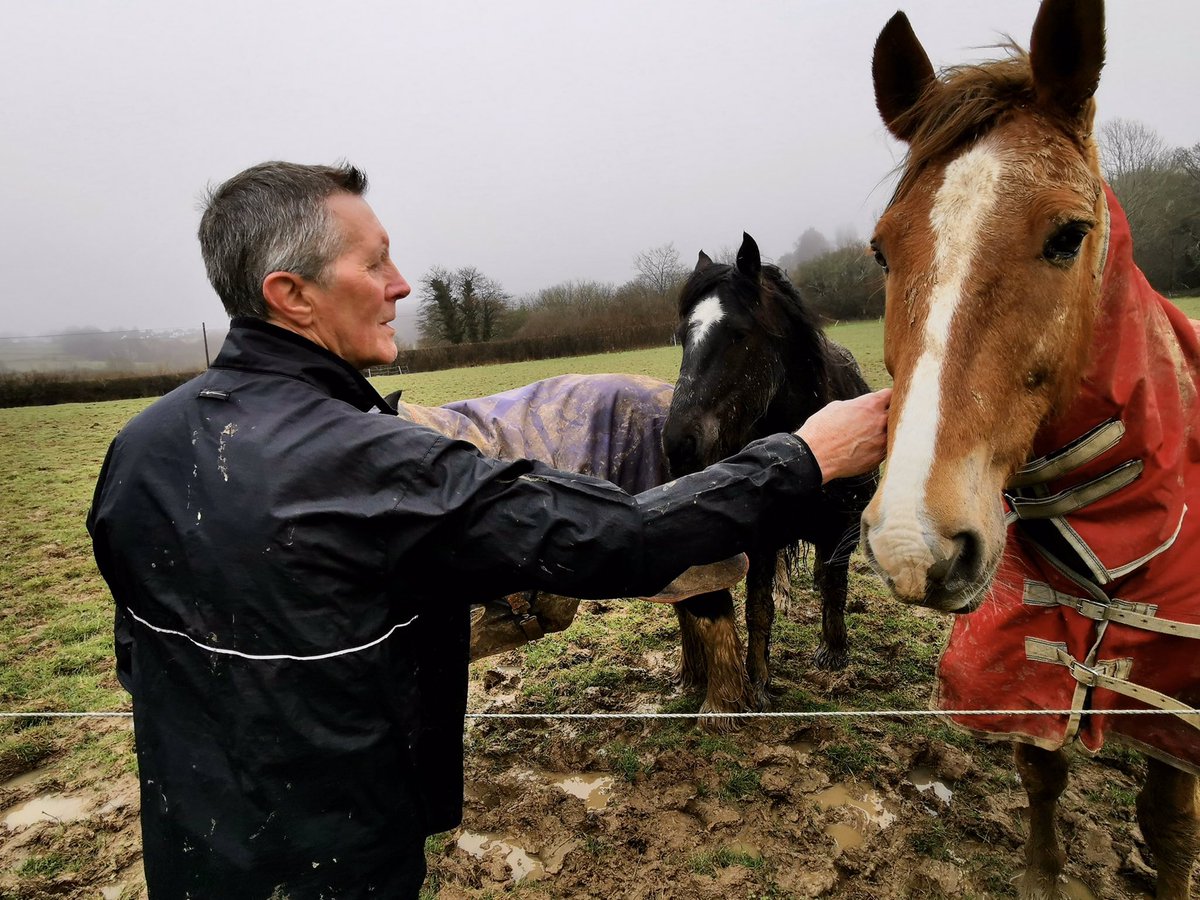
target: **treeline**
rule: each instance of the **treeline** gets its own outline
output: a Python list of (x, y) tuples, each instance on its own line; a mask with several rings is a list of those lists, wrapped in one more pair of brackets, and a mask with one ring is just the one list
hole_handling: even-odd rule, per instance
[[(1102, 125), (1098, 136), (1104, 175), (1127, 214), (1133, 236), (1135, 261), (1155, 288), (1165, 294), (1187, 293), (1200, 289), (1200, 142), (1190, 147), (1170, 148), (1156, 132), (1139, 122), (1117, 119)], [(809, 228), (798, 238), (792, 250), (780, 257), (779, 263), (808, 302), (828, 321), (882, 317), (885, 305), (884, 276), (861, 239), (845, 229), (831, 242), (815, 228)]]
[(420, 281), (418, 347), (401, 351), (397, 363), (410, 371), (423, 371), (496, 362), (523, 361), (656, 346), (668, 343), (675, 329), (679, 290), (688, 273), (672, 243), (638, 253), (633, 263), (639, 275), (622, 285), (584, 280), (562, 282), (515, 301), (497, 283), (470, 266), (453, 272), (437, 266)]
[[(671, 242), (641, 252), (632, 260), (636, 276), (623, 284), (568, 280), (520, 298), (510, 297), (499, 283), (472, 267), (433, 269), (419, 281), (417, 346), (401, 349), (397, 363), (413, 371), (634, 349), (667, 343), (675, 331), (679, 290), (690, 271)], [(1153, 130), (1135, 121), (1112, 120), (1098, 130), (1103, 172), (1129, 216), (1136, 260), (1156, 290), (1169, 294), (1200, 290), (1200, 142), (1188, 148), (1170, 148)], [(188, 368), (199, 367), (205, 351), (199, 334), (162, 337), (136, 332), (99, 335), (82, 333), (58, 336), (54, 343), (17, 342), (7, 347), (14, 368), (25, 368), (18, 356), (84, 361), (99, 371), (66, 375), (0, 374), (0, 406), (86, 401), (158, 395), (191, 376), (162, 374), (167, 357)], [(831, 241), (811, 226), (778, 261), (808, 302), (826, 321), (878, 318), (885, 312), (884, 276), (861, 238), (845, 227)], [(721, 262), (733, 263), (732, 250), (716, 255)], [(209, 334), (214, 356), (220, 341)], [(135, 374), (154, 365), (155, 374)]]
[[(206, 359), (205, 336), (200, 330), (161, 332), (142, 330), (124, 330), (104, 331), (94, 328), (67, 329), (63, 334), (44, 336), (4, 336), (0, 343), (0, 373), (34, 370), (47, 371), (78, 370), (100, 376), (141, 371), (154, 372), (182, 368), (203, 368)], [(207, 340), (213, 356), (223, 340), (226, 324), (208, 329)]]
[(0, 374), (0, 408), (9, 407), (34, 406), (79, 402), (96, 402), (112, 400), (158, 397), (174, 389), (199, 373), (193, 372), (162, 372), (151, 374), (136, 374), (124, 373), (102, 374), (80, 372), (68, 374), (36, 372)]
[(1156, 132), (1139, 122), (1117, 118), (1101, 127), (1099, 137), (1104, 174), (1127, 214), (1133, 238), (1135, 260), (1153, 286), (1162, 293), (1185, 293), (1200, 288), (1200, 142), (1188, 147), (1170, 148)]

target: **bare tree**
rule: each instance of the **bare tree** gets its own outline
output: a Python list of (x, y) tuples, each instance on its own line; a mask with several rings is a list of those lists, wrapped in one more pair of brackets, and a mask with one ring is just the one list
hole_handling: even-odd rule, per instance
[(641, 252), (634, 257), (634, 266), (639, 274), (638, 279), (650, 290), (660, 295), (667, 295), (677, 288), (687, 276), (688, 271), (682, 263), (673, 242), (664, 244)]
[(791, 275), (791, 279), (807, 302), (822, 315), (833, 320), (872, 318), (883, 315), (884, 305), (883, 273), (860, 242), (856, 241), (817, 257), (795, 268)]
[(1160, 290), (1171, 291), (1194, 287), (1200, 280), (1200, 146), (1170, 150), (1154, 130), (1136, 121), (1118, 119), (1101, 126), (1099, 137), (1104, 174), (1126, 213), (1134, 239), (1134, 259), (1152, 284)]
[(1098, 130), (1102, 170), (1106, 178), (1110, 183), (1144, 172), (1159, 169), (1170, 154), (1164, 141), (1154, 130), (1136, 120), (1117, 118), (1107, 122)]
[(1175, 161), (1178, 168), (1200, 185), (1200, 141), (1189, 148), (1180, 148), (1176, 150)]

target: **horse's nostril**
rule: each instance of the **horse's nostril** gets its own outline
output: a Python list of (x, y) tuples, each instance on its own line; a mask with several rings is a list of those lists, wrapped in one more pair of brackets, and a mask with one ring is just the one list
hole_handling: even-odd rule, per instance
[(957, 581), (971, 581), (978, 575), (981, 556), (980, 549), (984, 545), (978, 534), (973, 532), (958, 532), (951, 541), (954, 549), (946, 561), (946, 574), (940, 579), (940, 583), (950, 588)]
[(982, 559), (982, 541), (976, 532), (967, 530), (959, 533), (951, 540), (951, 551), (947, 557), (934, 563), (929, 569), (928, 576), (930, 583), (942, 587), (951, 587), (957, 581), (973, 581), (979, 573)]
[(962, 531), (955, 538), (955, 542), (958, 546), (956, 564), (952, 574), (964, 579), (973, 581), (977, 578), (983, 563), (983, 542), (979, 533), (974, 531)]
[(685, 434), (668, 441), (666, 449), (668, 460), (668, 465), (672, 476), (677, 477), (691, 472), (700, 467), (696, 465), (697, 451), (697, 441), (693, 434)]

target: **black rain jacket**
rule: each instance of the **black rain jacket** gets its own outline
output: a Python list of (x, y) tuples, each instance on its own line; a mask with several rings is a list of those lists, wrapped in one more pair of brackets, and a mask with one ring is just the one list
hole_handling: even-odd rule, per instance
[(820, 470), (800, 439), (784, 434), (758, 441), (728, 461), (634, 497), (599, 479), (556, 471), (532, 461), (500, 462), (395, 415), (364, 378), (345, 361), (293, 333), (256, 320), (236, 319), (212, 368), (153, 404), (122, 428), (109, 449), (87, 520), (97, 562), (114, 598), (117, 674), (133, 700), (146, 878), (151, 898), (415, 897), (424, 873), (423, 838), (459, 824), (463, 792), (462, 735), (466, 698), (470, 603), (527, 588), (590, 598), (652, 595), (688, 565), (713, 562), (770, 536), (781, 544), (795, 537), (790, 512), (820, 487)]

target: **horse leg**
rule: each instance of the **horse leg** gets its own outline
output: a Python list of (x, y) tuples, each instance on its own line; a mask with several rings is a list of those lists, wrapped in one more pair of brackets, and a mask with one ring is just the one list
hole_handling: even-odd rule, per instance
[(776, 613), (785, 616), (791, 612), (792, 593), (792, 566), (788, 552), (781, 551), (776, 554), (776, 566), (773, 587), (773, 600)]
[(845, 620), (845, 612), (848, 590), (849, 551), (843, 551), (843, 541), (832, 543), (822, 542), (814, 545), (813, 579), (822, 601), (822, 640), (813, 658), (817, 667), (827, 670), (839, 670), (845, 668), (849, 661), (848, 641)]
[(1068, 778), (1068, 761), (1066, 753), (1061, 750), (1050, 751), (1026, 744), (1016, 743), (1014, 747), (1015, 761), (1029, 800), (1030, 825), (1025, 844), (1026, 869), (1020, 879), (1019, 894), (1022, 900), (1051, 900), (1062, 896), (1059, 887), (1059, 877), (1064, 865), (1065, 858), (1058, 840), (1055, 823), (1057, 800), (1066, 787)]
[(1193, 865), (1200, 848), (1200, 801), (1198, 797), (1196, 776), (1149, 757), (1145, 784), (1137, 798), (1137, 816), (1144, 837), (1153, 854), (1157, 870), (1156, 897), (1160, 900), (1188, 900)]
[(770, 683), (769, 645), (774, 616), (774, 586), (777, 553), (750, 553), (746, 582), (747, 668), (754, 707), (758, 710), (768, 710), (771, 705), (768, 692)]
[(700, 636), (697, 615), (689, 610), (688, 604), (698, 600), (694, 597), (674, 604), (680, 629), (681, 641), (681, 657), (675, 680), (684, 691), (699, 690), (707, 681), (707, 661), (704, 646)]
[[(742, 660), (742, 647), (737, 631), (733, 598), (728, 590), (699, 595), (682, 601), (676, 607), (687, 606), (681, 613), (681, 622), (685, 615), (690, 617), (699, 654), (705, 659), (707, 677), (706, 697), (699, 712), (707, 714), (747, 711), (750, 707), (749, 681)], [(717, 717), (701, 719), (701, 726), (707, 731), (720, 732), (736, 727), (737, 720)]]

